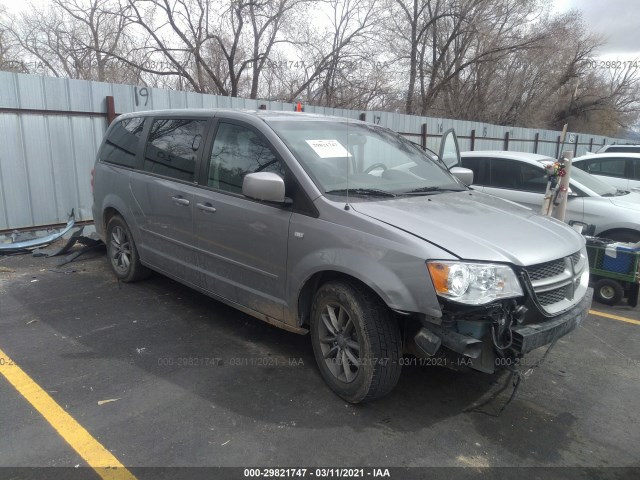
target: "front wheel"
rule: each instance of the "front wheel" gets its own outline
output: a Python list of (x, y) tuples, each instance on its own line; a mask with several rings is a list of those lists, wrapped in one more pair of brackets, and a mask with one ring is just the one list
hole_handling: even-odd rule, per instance
[(599, 280), (596, 284), (594, 290), (594, 296), (595, 300), (603, 304), (612, 306), (617, 304), (623, 297), (624, 293), (623, 288), (619, 282), (611, 279), (604, 278)]
[(311, 319), (311, 336), (314, 353), (322, 376), (333, 391), (350, 403), (358, 403), (382, 397), (391, 391), (397, 383), (401, 370), (400, 360), (402, 353), (401, 335), (398, 325), (387, 306), (376, 296), (364, 287), (348, 281), (338, 281), (328, 283), (320, 287), (315, 296)]

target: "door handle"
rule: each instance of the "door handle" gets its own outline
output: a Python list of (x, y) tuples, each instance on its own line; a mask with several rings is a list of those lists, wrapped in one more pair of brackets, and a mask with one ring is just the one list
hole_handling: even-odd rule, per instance
[(190, 202), (189, 200), (179, 196), (175, 196), (171, 197), (173, 202), (179, 205), (189, 206)]
[(214, 207), (210, 204), (197, 203), (196, 205), (198, 209), (199, 209), (205, 212), (215, 213), (217, 211), (215, 207)]

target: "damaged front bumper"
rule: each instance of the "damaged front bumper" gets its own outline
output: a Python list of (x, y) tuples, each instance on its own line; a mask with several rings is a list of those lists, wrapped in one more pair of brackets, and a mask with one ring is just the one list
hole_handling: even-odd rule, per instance
[[(467, 367), (488, 373), (493, 373), (497, 365), (505, 365), (504, 358), (514, 359), (519, 358), (533, 350), (552, 343), (573, 330), (587, 317), (591, 305), (594, 289), (588, 288), (582, 300), (571, 309), (560, 315), (534, 323), (515, 324), (510, 327), (511, 339), (508, 346), (499, 348), (490, 334), (484, 334), (476, 337), (458, 332), (453, 325), (446, 327), (428, 322), (424, 322), (413, 339), (421, 355), (428, 357), (439, 355), (449, 356), (453, 354), (458, 360), (448, 364)], [(461, 318), (453, 323), (459, 325), (463, 323), (469, 324), (474, 323)], [(478, 321), (478, 326), (483, 322)]]
[(27, 240), (9, 243), (0, 243), (0, 254), (8, 254), (22, 252), (44, 246), (54, 242), (70, 231), (75, 226), (75, 217), (74, 212), (72, 209), (66, 226), (57, 232), (48, 235)]
[(524, 354), (542, 346), (547, 345), (575, 329), (587, 316), (592, 302), (593, 292), (593, 288), (588, 288), (584, 298), (574, 307), (565, 313), (540, 323), (518, 326), (512, 328), (513, 336), (513, 342), (512, 349), (519, 354)]

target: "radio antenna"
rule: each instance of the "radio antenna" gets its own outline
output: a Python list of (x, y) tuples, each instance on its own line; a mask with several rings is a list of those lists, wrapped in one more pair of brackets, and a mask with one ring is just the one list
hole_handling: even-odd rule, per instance
[(344, 207), (346, 211), (350, 210), (349, 199), (349, 157), (350, 153), (349, 138), (349, 117), (347, 116), (347, 123), (346, 127), (347, 135), (347, 153), (345, 158), (346, 170), (347, 168), (346, 175), (346, 203)]

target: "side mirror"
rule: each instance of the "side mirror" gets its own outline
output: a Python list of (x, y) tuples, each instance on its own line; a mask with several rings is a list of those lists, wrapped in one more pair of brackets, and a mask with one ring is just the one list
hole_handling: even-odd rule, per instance
[(454, 176), (468, 186), (472, 184), (474, 178), (474, 174), (473, 170), (461, 167), (453, 167), (449, 170)]
[(242, 189), (243, 195), (250, 198), (263, 201), (281, 203), (285, 203), (285, 187), (284, 180), (277, 174), (270, 172), (259, 172), (246, 175), (243, 180)]

